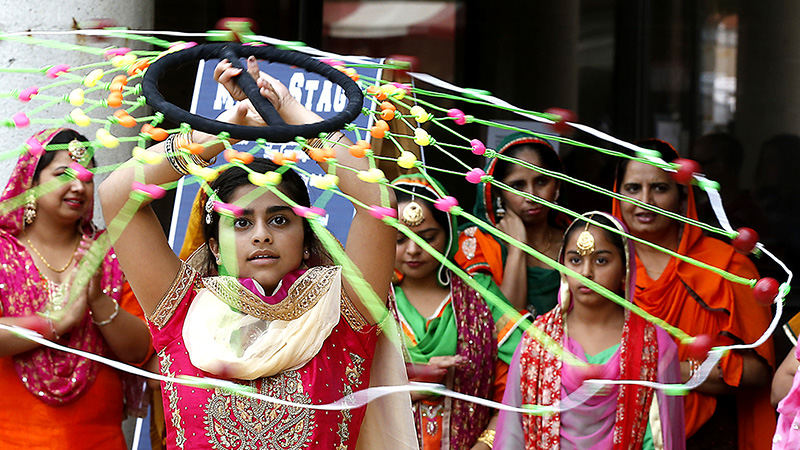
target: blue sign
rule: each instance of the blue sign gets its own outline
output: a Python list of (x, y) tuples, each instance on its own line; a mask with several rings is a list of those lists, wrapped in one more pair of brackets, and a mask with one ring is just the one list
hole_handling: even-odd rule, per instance
[[(343, 89), (320, 75), (283, 64), (259, 61), (260, 69), (283, 83), (294, 97), (308, 109), (327, 119), (342, 111), (347, 101)], [(225, 89), (213, 79), (213, 71), (219, 60), (200, 61), (197, 73), (190, 112), (209, 118), (214, 118), (236, 103)], [(341, 243), (345, 245), (349, 226), (354, 214), (354, 209), (351, 203), (338, 195), (320, 197), (324, 191), (308, 186), (311, 201), (314, 206), (323, 206), (327, 212), (326, 226)], [(184, 238), (192, 205), (200, 185), (191, 179), (184, 178), (178, 183), (170, 228), (169, 243), (175, 252), (179, 254)], [(322, 171), (317, 164), (302, 152), (298, 152), (298, 167), (309, 172), (322, 175)], [(284, 152), (297, 150), (297, 143), (269, 144), (265, 150), (258, 152), (256, 156), (267, 156), (273, 152)], [(360, 75), (379, 79), (381, 75), (381, 68), (356, 68)], [(360, 127), (368, 127), (372, 125), (373, 117), (360, 114), (353, 123)], [(243, 140), (234, 147), (240, 151), (250, 150), (257, 144)], [(355, 132), (344, 131), (351, 141), (356, 142)], [(371, 101), (365, 98), (364, 106), (371, 109), (373, 105)], [(382, 59), (371, 59), (376, 64), (382, 63)], [(364, 139), (369, 140), (369, 133), (361, 133), (367, 135)], [(218, 165), (225, 163), (221, 160)]]

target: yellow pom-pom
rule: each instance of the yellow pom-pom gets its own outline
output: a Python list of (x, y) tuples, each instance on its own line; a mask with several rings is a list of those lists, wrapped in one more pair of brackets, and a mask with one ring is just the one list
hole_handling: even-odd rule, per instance
[(128, 66), (136, 61), (136, 56), (132, 53), (128, 53), (124, 55), (120, 55), (116, 56), (111, 59), (111, 63), (113, 67), (118, 68)]
[(376, 168), (372, 168), (365, 171), (359, 171), (357, 175), (360, 180), (370, 183), (376, 183), (384, 179), (385, 179), (385, 175), (380, 169)]
[(397, 164), (402, 168), (409, 169), (413, 168), (417, 160), (416, 156), (412, 153), (408, 151), (403, 151), (400, 156), (397, 160)]
[(414, 133), (415, 137), (414, 138), (414, 142), (421, 146), (425, 146), (429, 145), (431, 141), (431, 137), (426, 131), (421, 128), (417, 128)]
[(218, 177), (219, 173), (216, 169), (209, 167), (202, 167), (188, 160), (186, 164), (189, 173), (195, 176), (202, 178), (207, 182), (212, 182)]
[(423, 123), (429, 120), (430, 116), (425, 110), (425, 109), (418, 105), (412, 106), (409, 111), (411, 115), (415, 117), (418, 123)]
[(311, 175), (309, 182), (311, 186), (324, 190), (330, 189), (338, 185), (338, 176), (327, 174), (323, 176), (315, 175)]
[(87, 87), (94, 87), (97, 83), (104, 75), (104, 71), (101, 69), (96, 69), (92, 71), (84, 78), (83, 83)]
[(97, 130), (95, 137), (104, 147), (109, 148), (116, 148), (119, 144), (119, 140), (106, 130), (101, 128)]
[(74, 106), (78, 107), (83, 104), (85, 99), (83, 89), (78, 88), (71, 91), (68, 97), (69, 103)]
[(248, 174), (248, 179), (253, 185), (260, 186), (272, 185), (271, 180), (272, 178), (266, 173), (260, 173), (254, 172)]
[(76, 108), (70, 113), (70, 117), (73, 122), (77, 125), (81, 127), (85, 127), (91, 124), (91, 120), (80, 108)]
[(146, 150), (140, 147), (136, 146), (132, 150), (132, 156), (137, 160), (144, 163), (153, 165), (158, 164), (164, 160), (164, 154)]

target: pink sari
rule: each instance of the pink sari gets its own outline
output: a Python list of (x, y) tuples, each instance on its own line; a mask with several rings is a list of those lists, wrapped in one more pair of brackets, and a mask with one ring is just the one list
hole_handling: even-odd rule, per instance
[[(50, 298), (47, 282), (38, 271), (30, 254), (17, 238), (24, 228), (23, 213), (24, 208), (20, 207), (0, 217), (0, 313), (6, 317), (19, 317), (30, 316), (45, 309)], [(77, 398), (91, 386), (97, 375), (99, 364), (75, 355), (42, 347), (13, 356), (15, 370), (26, 388), (40, 400), (50, 405), (61, 405)], [(81, 322), (58, 341), (61, 345), (107, 356), (109, 351), (98, 328), (92, 324), (88, 312)], [(0, 202), (4, 202), (26, 194), (32, 186), (34, 172), (41, 156), (26, 151), (21, 156), (1, 197)], [(102, 290), (117, 301), (121, 297), (124, 278), (113, 251), (109, 250), (102, 264)], [(45, 147), (62, 129), (49, 129), (38, 133), (28, 140), (35, 140)], [(99, 234), (91, 224), (92, 212), (91, 206), (80, 224), (84, 234), (96, 238)]]

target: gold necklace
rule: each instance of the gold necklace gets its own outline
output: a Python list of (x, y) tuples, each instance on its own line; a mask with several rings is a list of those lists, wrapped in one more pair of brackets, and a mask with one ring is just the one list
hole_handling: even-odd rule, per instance
[(71, 264), (74, 258), (75, 253), (80, 243), (80, 239), (78, 239), (69, 260), (67, 262), (62, 268), (56, 268), (49, 264), (45, 258), (36, 248), (27, 236), (26, 240), (30, 248), (46, 266), (51, 270), (56, 273), (61, 273), (65, 271)]

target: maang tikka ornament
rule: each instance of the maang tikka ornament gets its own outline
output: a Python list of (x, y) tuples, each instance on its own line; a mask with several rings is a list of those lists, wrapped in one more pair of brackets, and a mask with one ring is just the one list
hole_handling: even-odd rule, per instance
[(401, 216), (401, 220), (406, 226), (413, 227), (417, 226), (424, 221), (424, 211), (420, 205), (412, 199), (405, 207), (402, 212)]
[(592, 254), (595, 250), (595, 239), (593, 235), (588, 230), (589, 223), (587, 222), (585, 227), (583, 231), (579, 234), (576, 244), (578, 252), (580, 256), (586, 256)]
[(68, 152), (72, 160), (81, 164), (84, 164), (84, 161), (88, 153), (85, 144), (77, 139), (74, 139), (68, 143)]

